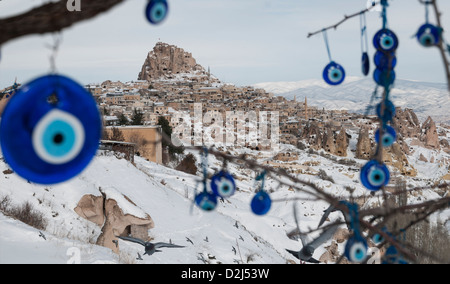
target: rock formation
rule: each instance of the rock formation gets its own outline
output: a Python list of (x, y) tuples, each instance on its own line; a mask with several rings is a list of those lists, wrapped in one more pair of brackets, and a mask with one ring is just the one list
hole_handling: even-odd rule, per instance
[(422, 134), (420, 138), (420, 139), (423, 143), (424, 141), (425, 147), (429, 147), (433, 149), (438, 149), (440, 148), (440, 144), (438, 135), (436, 125), (432, 118), (428, 117), (426, 121), (422, 124)]
[(182, 48), (164, 43), (158, 42), (155, 46), (152, 51), (149, 52), (144, 64), (138, 77), (138, 80), (144, 80), (151, 81), (155, 79), (168, 78), (176, 74), (198, 72), (207, 76), (207, 73), (201, 65), (197, 64), (191, 53), (185, 52)]
[[(125, 212), (119, 204), (125, 203), (123, 207), (134, 207), (138, 212), (142, 211), (128, 198), (115, 191), (113, 195), (116, 199), (107, 196), (109, 195), (101, 190), (102, 196), (86, 195), (83, 196), (74, 210), (80, 216), (102, 227), (101, 233), (97, 240), (96, 244), (112, 249), (115, 253), (119, 253), (119, 247), (112, 240), (117, 240), (116, 235), (131, 236), (145, 240), (149, 240), (148, 230), (154, 227), (154, 223), (151, 217), (147, 214), (142, 212), (137, 216)], [(115, 200), (119, 198), (121, 201)]]
[[(394, 167), (398, 170), (400, 174), (408, 176), (416, 176), (417, 172), (414, 168), (409, 162), (405, 153), (408, 150), (403, 147), (407, 143), (399, 143), (395, 142), (392, 146), (387, 148), (383, 148), (383, 152), (382, 159), (385, 164)], [(374, 135), (369, 133), (369, 129), (366, 127), (362, 127), (358, 139), (356, 149), (355, 157), (359, 159), (369, 160), (374, 158), (374, 154), (377, 146), (374, 140)], [(401, 137), (399, 137), (399, 141), (403, 141)]]
[(362, 127), (360, 130), (356, 148), (356, 158), (361, 159), (368, 160), (372, 158), (375, 144), (371, 141), (369, 133), (369, 129), (366, 127)]
[(301, 139), (306, 140), (310, 147), (316, 150), (323, 149), (329, 153), (335, 155), (343, 157), (347, 157), (347, 151), (349, 143), (349, 138), (344, 128), (341, 128), (338, 133), (330, 127), (321, 128), (317, 123), (311, 122), (304, 128), (301, 135)]

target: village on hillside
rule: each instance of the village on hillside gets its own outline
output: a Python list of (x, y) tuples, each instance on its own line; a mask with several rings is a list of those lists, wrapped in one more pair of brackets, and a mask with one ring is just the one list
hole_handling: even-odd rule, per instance
[[(322, 149), (331, 154), (347, 158), (351, 133), (359, 133), (358, 142), (352, 156), (368, 160), (375, 143), (369, 138), (376, 129), (377, 121), (376, 116), (351, 113), (344, 110), (330, 110), (308, 105), (307, 97), (301, 97), (290, 100), (250, 86), (240, 87), (222, 82), (198, 64), (191, 54), (178, 47), (159, 42), (148, 55), (136, 81), (126, 82), (106, 81), (100, 84), (91, 84), (84, 86), (96, 99), (104, 116), (104, 123), (107, 128), (116, 127), (130, 131), (123, 125), (132, 124), (132, 117), (137, 113), (143, 114), (140, 124), (154, 131), (160, 117), (166, 118), (172, 128), (183, 133), (187, 127), (194, 138), (193, 126), (199, 111), (202, 116), (202, 132), (211, 125), (223, 127), (231, 116), (234, 121), (233, 126), (239, 123), (244, 126), (246, 135), (261, 127), (258, 122), (254, 125), (249, 120), (248, 113), (253, 114), (255, 118), (260, 118), (261, 113), (276, 114), (277, 142), (301, 147), (304, 143), (316, 150)], [(449, 149), (447, 139), (438, 139), (443, 133), (438, 133), (437, 126), (431, 118), (421, 125), (413, 111), (409, 109), (404, 110), (398, 109), (396, 123), (402, 135), (391, 156), (384, 159), (388, 162), (400, 164), (400, 173), (414, 176), (414, 171), (408, 164), (404, 155), (409, 153), (409, 146), (402, 141), (407, 138), (416, 139), (415, 143), (433, 149)], [(258, 136), (255, 140), (247, 139), (243, 146), (259, 150), (272, 150), (273, 143), (264, 143)], [(295, 153), (278, 153), (274, 159), (287, 162), (296, 160)], [(267, 133), (269, 140), (274, 134), (273, 129)], [(225, 141), (226, 137), (217, 138), (213, 141)], [(226, 135), (225, 130), (219, 134)], [(233, 127), (232, 132), (238, 132)]]

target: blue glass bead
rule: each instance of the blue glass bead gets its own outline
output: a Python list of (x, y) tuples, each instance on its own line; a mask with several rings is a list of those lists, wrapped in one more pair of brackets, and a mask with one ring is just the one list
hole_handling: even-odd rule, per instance
[(92, 96), (81, 86), (67, 77), (55, 75), (49, 75), (37, 79), (21, 87), (8, 103), (3, 113), (0, 128), (0, 143), (5, 160), (16, 173), (28, 181), (41, 184), (54, 184), (66, 181), (78, 175), (90, 163), (98, 148), (101, 136), (102, 124), (100, 114), (96, 103)]
[(349, 261), (356, 263), (360, 263), (364, 261), (366, 259), (367, 255), (368, 246), (366, 240), (360, 236), (355, 235), (348, 240), (345, 247), (345, 255)]
[[(388, 147), (392, 146), (395, 142), (397, 138), (397, 134), (394, 128), (390, 126), (386, 125), (385, 130), (384, 128), (383, 135), (381, 141), (383, 147)], [(375, 141), (378, 143), (380, 143), (380, 129), (378, 129), (375, 133)]]
[(382, 110), (382, 107), (383, 103), (378, 104), (376, 109), (376, 113), (377, 115), (385, 124), (393, 120), (394, 116), (395, 118), (396, 110), (395, 105), (389, 100), (385, 100), (384, 103), (384, 110)]
[(369, 74), (370, 70), (370, 61), (369, 56), (367, 52), (364, 52), (362, 56), (362, 72), (364, 76), (367, 76)]
[(269, 194), (264, 191), (261, 191), (255, 195), (251, 202), (251, 209), (254, 214), (262, 216), (268, 213), (271, 207), (272, 201), (269, 195)]
[(386, 186), (389, 182), (390, 178), (390, 174), (388, 169), (386, 165), (382, 164), (375, 160), (372, 160), (365, 165), (361, 170), (360, 177), (362, 184), (368, 189), (372, 191), (377, 191), (381, 189), (381, 187)]
[(389, 86), (393, 84), (396, 78), (396, 74), (394, 70), (381, 70), (377, 68), (376, 69), (374, 72), (373, 78), (375, 82), (379, 85), (383, 87), (385, 87)]
[(398, 47), (399, 43), (398, 38), (394, 32), (388, 29), (382, 29), (375, 34), (373, 41), (374, 46), (378, 51), (387, 52), (394, 52)]
[(166, 17), (168, 13), (169, 9), (168, 4), (166, 0), (150, 0), (146, 8), (146, 17), (150, 23), (154, 24), (158, 24), (162, 22)]
[(323, 72), (323, 78), (327, 84), (334, 86), (341, 84), (345, 79), (345, 72), (344, 68), (340, 65), (334, 62), (330, 62), (325, 68)]
[(419, 29), (416, 36), (420, 44), (425, 47), (429, 47), (436, 46), (440, 43), (442, 30), (438, 27), (430, 24), (423, 24)]
[(377, 68), (378, 69), (384, 71), (388, 70), (392, 70), (396, 67), (397, 61), (397, 59), (394, 53), (387, 53), (379, 51), (378, 50), (375, 54), (374, 58), (374, 62)]
[(231, 174), (225, 171), (221, 171), (215, 175), (211, 178), (211, 188), (214, 194), (215, 194), (220, 197), (227, 198), (231, 197), (235, 192), (236, 188), (235, 181)]
[(195, 197), (195, 202), (199, 208), (205, 211), (213, 211), (217, 206), (217, 198), (215, 194), (210, 193), (206, 192), (202, 192)]

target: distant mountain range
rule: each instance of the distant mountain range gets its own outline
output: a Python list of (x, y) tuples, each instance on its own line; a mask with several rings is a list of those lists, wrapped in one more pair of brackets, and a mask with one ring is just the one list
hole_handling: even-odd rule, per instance
[[(349, 77), (342, 85), (333, 87), (318, 79), (293, 82), (273, 82), (259, 83), (252, 86), (256, 88), (262, 88), (278, 96), (282, 96), (288, 99), (294, 99), (295, 96), (298, 101), (304, 100), (307, 97), (309, 105), (327, 109), (347, 110), (351, 112), (364, 113), (369, 105), (372, 94), (375, 89), (375, 82), (370, 78), (365, 78)], [(430, 115), (437, 122), (450, 124), (450, 93), (448, 92), (446, 84), (438, 83), (430, 83), (397, 79), (391, 93), (391, 98), (395, 105), (399, 107), (413, 109), (422, 122)], [(381, 100), (378, 97), (374, 102), (374, 105)], [(381, 88), (377, 94), (381, 95)]]

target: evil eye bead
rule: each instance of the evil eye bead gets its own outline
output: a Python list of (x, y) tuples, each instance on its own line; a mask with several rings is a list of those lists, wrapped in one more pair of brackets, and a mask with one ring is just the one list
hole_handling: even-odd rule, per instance
[(395, 51), (398, 47), (399, 43), (398, 39), (395, 33), (388, 29), (382, 29), (375, 34), (373, 41), (373, 43), (376, 49), (383, 52), (391, 52)]
[(39, 78), (23, 86), (17, 92), (10, 100), (3, 113), (0, 128), (0, 143), (5, 160), (18, 175), (29, 181), (40, 184), (54, 184), (66, 181), (76, 176), (90, 163), (98, 148), (101, 135), (101, 118), (95, 101), (89, 93), (81, 86), (67, 77), (52, 75)]
[(384, 240), (384, 236), (383, 238), (380, 234), (376, 233), (378, 234), (374, 234), (371, 239), (372, 239), (372, 242), (376, 245), (377, 245), (383, 242)]
[(416, 36), (420, 44), (425, 47), (430, 47), (438, 45), (441, 40), (441, 29), (433, 25), (429, 24), (423, 24), (419, 29)]
[(146, 8), (146, 17), (150, 23), (155, 24), (160, 24), (166, 17), (168, 13), (169, 7), (168, 9), (168, 4), (166, 0), (150, 0)]
[(384, 102), (384, 106), (383, 108), (383, 103), (378, 104), (376, 108), (376, 113), (379, 118), (384, 122), (386, 123), (393, 120), (394, 116), (395, 118), (396, 110), (395, 105), (389, 100), (385, 100)]
[(360, 176), (362, 184), (368, 189), (372, 191), (378, 191), (381, 187), (385, 186), (389, 183), (390, 175), (389, 171), (386, 165), (382, 164), (375, 160), (372, 160), (365, 165), (361, 170)]
[(395, 142), (397, 138), (397, 135), (395, 129), (392, 127), (387, 125), (383, 131), (383, 135), (382, 135), (380, 140), (380, 137), (381, 129), (378, 129), (375, 134), (375, 140), (377, 143), (381, 143), (383, 147), (388, 147), (392, 146)]
[(195, 199), (195, 202), (199, 208), (200, 208), (204, 211), (213, 211), (217, 206), (217, 198), (214, 194), (206, 192), (201, 192), (203, 193), (198, 194)]
[(382, 70), (377, 68), (374, 72), (373, 78), (376, 83), (380, 86), (384, 87), (389, 86), (393, 84), (396, 78), (396, 74), (394, 70)]
[(361, 263), (366, 259), (367, 255), (368, 246), (366, 241), (361, 237), (351, 237), (347, 242), (345, 248), (345, 255), (349, 261), (356, 263)]
[(362, 72), (364, 76), (367, 76), (369, 74), (370, 68), (370, 60), (367, 52), (364, 52), (362, 56)]
[(330, 85), (335, 86), (341, 84), (345, 79), (345, 72), (344, 68), (340, 65), (334, 62), (330, 62), (325, 68), (323, 72), (323, 77), (326, 83)]
[(392, 245), (388, 247), (384, 255), (381, 263), (384, 264), (407, 264), (409, 263), (405, 260), (403, 258), (400, 254), (395, 246)]
[(269, 195), (269, 194), (264, 191), (261, 191), (255, 195), (251, 202), (251, 209), (253, 213), (260, 216), (265, 215), (268, 213), (271, 207), (272, 201)]
[(387, 70), (391, 70), (395, 68), (397, 63), (397, 59), (394, 53), (386, 53), (378, 51), (375, 54), (374, 58), (374, 62), (377, 68), (378, 69), (383, 71)]
[(232, 176), (232, 175), (227, 172), (223, 171), (221, 171), (212, 177), (211, 182), (211, 188), (214, 194), (215, 194), (220, 197), (227, 198), (231, 197), (235, 192), (236, 188), (235, 182), (233, 177)]

